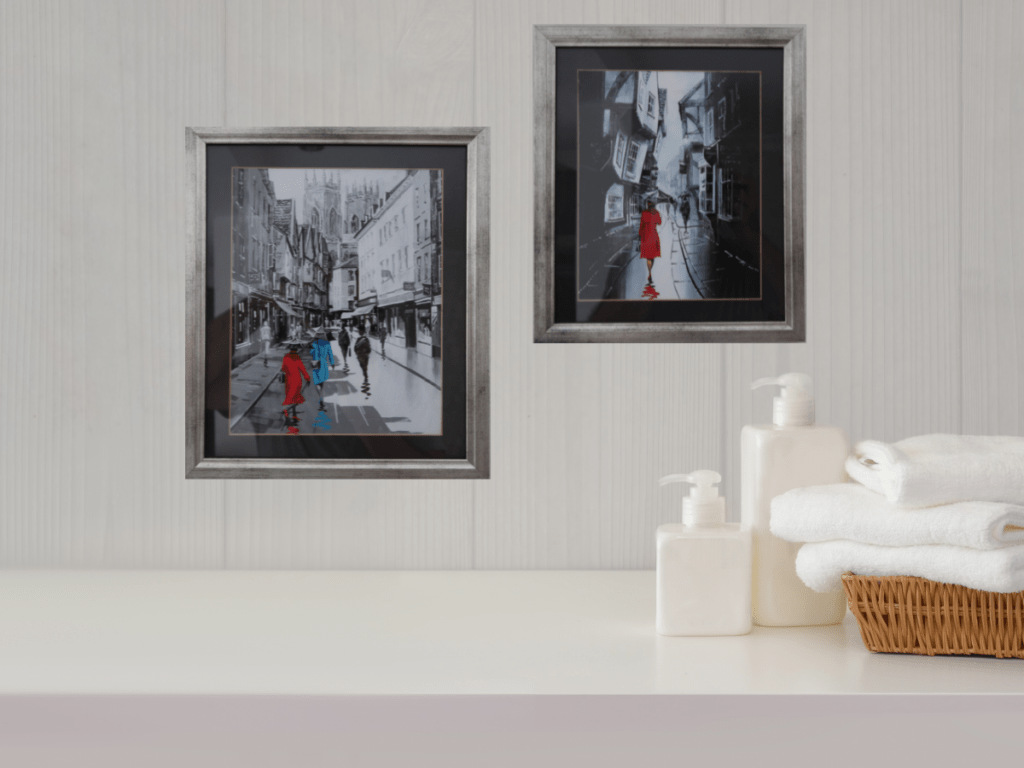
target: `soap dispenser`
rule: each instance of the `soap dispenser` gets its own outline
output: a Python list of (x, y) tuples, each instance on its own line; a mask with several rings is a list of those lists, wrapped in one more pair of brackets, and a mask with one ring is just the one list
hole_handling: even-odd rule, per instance
[(682, 524), (666, 524), (657, 528), (656, 629), (659, 634), (674, 636), (722, 635), (741, 635), (751, 631), (751, 533), (736, 523), (725, 523), (725, 499), (720, 497), (716, 486), (721, 480), (719, 473), (709, 470), (699, 470), (686, 475), (671, 475), (661, 478), (660, 485), (678, 482), (693, 483), (689, 495), (682, 499)]
[(847, 437), (841, 428), (816, 423), (811, 376), (801, 373), (788, 373), (778, 377), (759, 379), (752, 384), (752, 389), (770, 385), (782, 386), (781, 393), (773, 400), (773, 423), (769, 425), (747, 425), (741, 432), (741, 524), (752, 531), (753, 555), (753, 621), (759, 626), (795, 626), (839, 624), (845, 614), (846, 602), (843, 592), (818, 593), (806, 586), (796, 574), (795, 563), (797, 552), (802, 545), (777, 538), (770, 531), (770, 506), (773, 498), (795, 488), (848, 482), (844, 467), (849, 451)]

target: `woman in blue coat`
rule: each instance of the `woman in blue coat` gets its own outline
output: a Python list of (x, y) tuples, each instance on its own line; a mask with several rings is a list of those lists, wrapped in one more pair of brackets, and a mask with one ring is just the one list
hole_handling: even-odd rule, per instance
[(317, 389), (321, 408), (323, 408), (323, 383), (329, 378), (329, 370), (328, 365), (334, 365), (335, 363), (330, 343), (318, 337), (311, 343), (310, 354), (312, 361), (312, 376), (313, 382)]

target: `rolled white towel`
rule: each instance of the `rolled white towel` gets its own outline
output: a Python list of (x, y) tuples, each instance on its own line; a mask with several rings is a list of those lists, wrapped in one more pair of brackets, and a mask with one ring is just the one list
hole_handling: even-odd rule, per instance
[(1024, 506), (995, 502), (971, 501), (918, 509), (900, 508), (890, 503), (882, 496), (856, 482), (794, 489), (776, 497), (771, 502), (770, 530), (776, 537), (795, 542), (817, 542), (838, 539), (888, 546), (944, 544), (983, 549), (992, 549), (1024, 543)]
[(841, 575), (848, 571), (861, 575), (880, 576), (914, 576), (980, 590), (1003, 593), (1024, 591), (1024, 544), (987, 551), (947, 545), (927, 545), (904, 547), (888, 547), (841, 540), (803, 544), (796, 557), (796, 572), (803, 582), (815, 592), (828, 592), (842, 588)]
[(933, 434), (910, 438), (891, 444), (870, 440), (857, 443), (846, 463), (846, 471), (852, 479), (886, 496), (889, 502), (905, 507), (922, 507), (972, 500), (977, 500), (1024, 504), (1024, 438), (1007, 436), (968, 436)]

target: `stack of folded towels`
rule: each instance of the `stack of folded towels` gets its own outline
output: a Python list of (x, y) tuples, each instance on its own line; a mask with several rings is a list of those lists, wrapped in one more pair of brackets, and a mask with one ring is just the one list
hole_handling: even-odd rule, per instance
[(841, 591), (843, 572), (877, 576), (914, 576), (985, 591), (1005, 593), (1024, 590), (1024, 437), (925, 435), (890, 444), (873, 441), (858, 442), (845, 466), (852, 483), (794, 489), (773, 499), (769, 527), (775, 536), (793, 542), (808, 542), (797, 552), (796, 572), (806, 585), (817, 592)]

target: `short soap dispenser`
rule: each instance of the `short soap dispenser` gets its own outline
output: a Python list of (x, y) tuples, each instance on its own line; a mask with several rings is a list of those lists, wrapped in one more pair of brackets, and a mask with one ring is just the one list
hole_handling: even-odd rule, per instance
[(797, 552), (802, 545), (777, 538), (770, 531), (770, 506), (773, 498), (795, 488), (848, 482), (844, 467), (850, 449), (845, 433), (838, 427), (816, 423), (811, 376), (801, 373), (788, 373), (778, 377), (759, 379), (752, 384), (752, 390), (767, 385), (782, 386), (781, 394), (773, 399), (773, 424), (744, 426), (741, 435), (741, 465), (742, 475), (741, 518), (743, 526), (751, 529), (753, 544), (753, 621), (760, 626), (800, 626), (837, 624), (843, 619), (846, 609), (844, 592), (816, 593), (805, 585), (796, 574), (795, 564)]
[(725, 523), (725, 503), (714, 484), (721, 482), (721, 476), (712, 470), (699, 470), (686, 475), (671, 475), (661, 478), (660, 486), (675, 482), (686, 482), (695, 484), (682, 503), (682, 524), (666, 524), (657, 528), (657, 566), (656, 629), (659, 634), (672, 636), (725, 635), (741, 635), (751, 631), (751, 533), (736, 523)]

